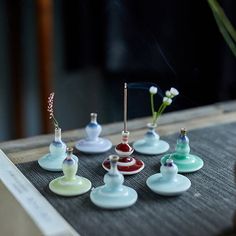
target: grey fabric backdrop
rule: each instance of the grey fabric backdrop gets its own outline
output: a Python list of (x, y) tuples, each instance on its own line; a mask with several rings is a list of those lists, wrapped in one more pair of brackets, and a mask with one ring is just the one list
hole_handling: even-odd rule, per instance
[[(204, 168), (195, 173), (185, 175), (191, 179), (192, 185), (189, 191), (182, 195), (177, 197), (163, 197), (151, 192), (145, 185), (146, 180), (149, 176), (158, 172), (160, 167), (159, 162), (161, 155), (155, 156), (145, 156), (135, 155), (141, 158), (145, 162), (146, 166), (142, 172), (136, 175), (125, 177), (125, 184), (135, 189), (138, 193), (139, 198), (136, 204), (129, 208), (121, 210), (104, 210), (97, 207), (92, 204), (89, 197), (89, 193), (76, 197), (61, 197), (51, 193), (48, 187), (49, 181), (63, 174), (45, 171), (38, 166), (37, 162), (32, 162), (16, 165), (23, 173), (43, 195), (60, 213), (81, 235), (104, 235), (102, 236), (111, 235), (156, 235), (160, 236), (179, 235), (184, 236), (225, 235), (226, 231), (231, 230), (233, 216), (235, 209), (236, 186), (234, 182), (234, 175), (233, 171), (236, 158), (236, 123), (197, 130), (187, 133), (190, 139), (191, 153), (196, 154), (202, 157), (205, 163)], [(101, 163), (109, 154), (114, 152), (112, 149), (110, 152), (100, 155), (86, 155), (78, 153), (80, 164), (78, 174), (91, 180), (94, 187), (102, 185), (105, 172), (101, 167)], [(169, 142), (171, 147), (170, 151), (173, 151), (177, 136), (177, 134), (166, 137), (161, 137)]]

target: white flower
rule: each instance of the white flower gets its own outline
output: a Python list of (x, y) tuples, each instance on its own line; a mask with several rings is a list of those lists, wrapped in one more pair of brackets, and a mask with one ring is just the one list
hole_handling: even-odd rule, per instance
[(153, 86), (151, 86), (149, 90), (150, 93), (152, 94), (156, 94), (158, 90), (157, 87)]
[(178, 90), (172, 87), (170, 90), (170, 92), (173, 96), (177, 96), (179, 94)]
[(172, 94), (168, 89), (165, 94), (167, 97), (171, 97)]
[(167, 97), (164, 97), (163, 99), (163, 103), (167, 104), (165, 105), (170, 105), (172, 103), (172, 99)]

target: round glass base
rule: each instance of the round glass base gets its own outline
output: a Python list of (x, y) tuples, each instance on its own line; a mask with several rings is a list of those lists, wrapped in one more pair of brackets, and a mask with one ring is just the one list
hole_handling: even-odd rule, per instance
[[(62, 171), (62, 164), (67, 155), (66, 153), (63, 155), (57, 156), (59, 155), (51, 155), (51, 153), (49, 153), (45, 155), (38, 160), (38, 163), (40, 166), (42, 168), (49, 171)], [(73, 154), (73, 159), (77, 161), (78, 161), (78, 158), (74, 155)]]
[(191, 181), (186, 177), (182, 175), (177, 174), (175, 179), (171, 181), (166, 181), (168, 180), (164, 179), (161, 173), (157, 173), (159, 174), (155, 174), (149, 177), (146, 182), (147, 186), (154, 192), (160, 195), (169, 196), (174, 196), (179, 195), (183, 193), (189, 189), (191, 185)]
[(108, 151), (112, 146), (112, 142), (107, 139), (102, 138), (98, 138), (98, 140), (96, 141), (91, 141), (84, 139), (79, 140), (75, 145), (76, 149), (84, 153), (93, 154), (98, 153), (102, 153)]
[[(117, 167), (120, 173), (124, 175), (130, 175), (138, 173), (142, 170), (145, 166), (144, 162), (140, 160), (133, 157), (120, 157), (118, 162), (117, 163)], [(105, 159), (102, 164), (103, 168), (107, 171), (111, 170), (110, 169), (110, 161), (109, 159)]]
[(137, 192), (133, 189), (129, 187), (125, 186), (121, 186), (118, 190), (112, 190), (105, 185), (101, 186), (93, 189), (92, 190), (90, 194), (90, 198), (91, 200), (96, 206), (107, 209), (117, 209), (124, 208), (128, 207), (132, 205), (136, 202), (138, 197)]
[(172, 159), (177, 166), (178, 168), (178, 172), (181, 173), (187, 173), (194, 172), (202, 168), (204, 164), (203, 160), (199, 157), (195, 155), (190, 154), (186, 155), (186, 157), (181, 159), (180, 157), (179, 159), (175, 153), (174, 154), (170, 154), (164, 155), (161, 159), (161, 164), (164, 164), (168, 158)]
[(140, 139), (142, 140), (138, 140), (133, 143), (133, 147), (136, 152), (143, 154), (150, 155), (154, 155), (161, 154), (169, 150), (169, 144), (165, 141), (157, 139), (155, 142), (149, 143), (144, 139)]
[(92, 185), (90, 181), (86, 178), (78, 176), (75, 176), (75, 179), (71, 181), (67, 181), (64, 176), (60, 177), (59, 177), (53, 180), (49, 183), (49, 189), (53, 192), (59, 195), (64, 196), (75, 196), (83, 194), (89, 191), (90, 190)]

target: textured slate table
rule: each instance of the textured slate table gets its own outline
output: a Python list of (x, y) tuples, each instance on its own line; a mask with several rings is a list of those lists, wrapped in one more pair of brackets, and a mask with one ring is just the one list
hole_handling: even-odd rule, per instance
[[(204, 168), (195, 173), (185, 175), (190, 178), (192, 185), (189, 191), (178, 197), (161, 197), (151, 192), (145, 185), (146, 179), (151, 175), (159, 171), (160, 166), (159, 163), (161, 156), (145, 156), (135, 155), (143, 160), (146, 165), (145, 169), (137, 175), (125, 177), (125, 184), (135, 189), (138, 193), (139, 197), (137, 203), (132, 207), (122, 210), (103, 210), (94, 206), (89, 199), (89, 193), (76, 197), (67, 198), (58, 196), (50, 192), (48, 185), (49, 181), (61, 175), (61, 173), (52, 173), (41, 169), (35, 161), (26, 163), (22, 163), (17, 165), (22, 172), (42, 194), (81, 235), (137, 235), (147, 235), (170, 236), (168, 235), (195, 236), (226, 235), (226, 232), (231, 232), (233, 217), (235, 209), (236, 187), (234, 180), (234, 166), (236, 158), (236, 123), (232, 123), (191, 131), (188, 134), (190, 140), (191, 152), (202, 157), (205, 163)], [(92, 155), (86, 156), (79, 153), (80, 165), (78, 174), (90, 179), (95, 188), (103, 183), (103, 177), (105, 173), (101, 166), (102, 160), (110, 153), (115, 153), (111, 151), (103, 155)], [(172, 152), (178, 134), (174, 134), (165, 138), (170, 144)]]

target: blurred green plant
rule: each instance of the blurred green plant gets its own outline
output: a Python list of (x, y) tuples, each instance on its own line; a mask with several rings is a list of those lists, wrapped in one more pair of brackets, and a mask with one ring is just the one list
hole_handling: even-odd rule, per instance
[(213, 13), (215, 19), (220, 31), (229, 47), (236, 58), (236, 31), (232, 24), (226, 15), (224, 11), (220, 5), (217, 0), (207, 0)]

